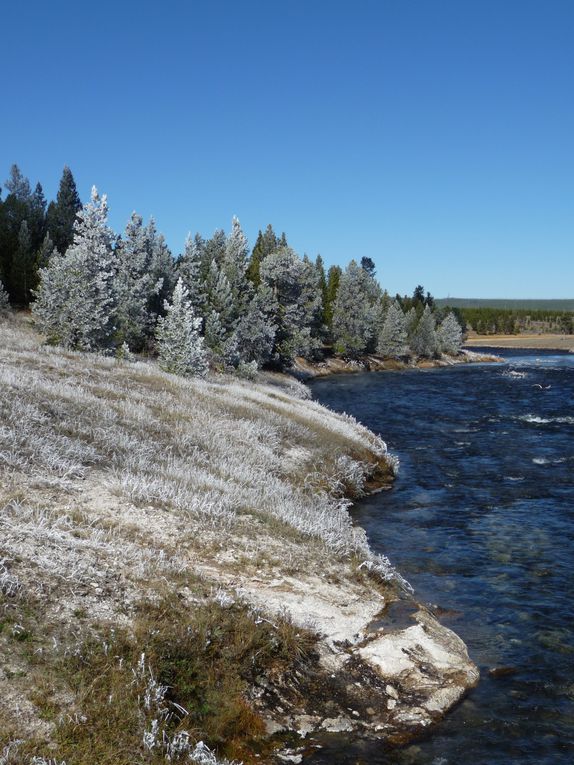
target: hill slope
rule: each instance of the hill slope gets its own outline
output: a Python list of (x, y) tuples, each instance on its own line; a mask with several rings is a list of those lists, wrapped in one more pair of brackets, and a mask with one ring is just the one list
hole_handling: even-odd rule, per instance
[[(152, 363), (130, 363), (46, 347), (24, 320), (0, 320), (0, 657), (0, 755), (6, 763), (49, 757), (75, 765), (173, 761), (216, 762), (201, 740), (223, 756), (261, 762), (270, 761), (284, 731), (351, 731), (403, 740), (436, 721), (478, 678), (462, 642), (413, 601), (410, 627), (396, 631), (384, 627), (384, 607), (406, 593), (398, 575), (369, 549), (364, 532), (353, 524), (343, 494), (360, 494), (368, 481), (381, 485), (391, 481), (393, 466), (382, 440), (354, 421), (306, 399), (301, 385), (271, 375), (254, 384), (221, 377), (190, 381), (163, 373)], [(383, 626), (373, 633), (368, 626), (377, 616)]]

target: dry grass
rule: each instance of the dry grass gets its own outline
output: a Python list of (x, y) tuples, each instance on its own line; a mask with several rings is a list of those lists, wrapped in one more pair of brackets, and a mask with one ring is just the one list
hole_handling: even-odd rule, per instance
[[(386, 559), (371, 554), (363, 531), (353, 525), (343, 494), (360, 494), (375, 469), (394, 470), (383, 441), (349, 417), (340, 416), (305, 398), (303, 386), (271, 376), (254, 383), (221, 377), (190, 381), (161, 372), (153, 362), (129, 362), (46, 347), (23, 317), (0, 320), (0, 623), (0, 653), (11, 658), (0, 672), (0, 763), (18, 762), (14, 740), (24, 740), (16, 749), (37, 758), (58, 756), (70, 763), (164, 762), (167, 743), (146, 749), (144, 738), (152, 719), (125, 697), (108, 709), (103, 700), (117, 693), (142, 646), (157, 684), (169, 686), (177, 704), (210, 710), (202, 716), (194, 711), (165, 729), (169, 740), (184, 728), (189, 733), (187, 757), (202, 736), (226, 756), (245, 758), (262, 730), (248, 702), (250, 677), (245, 664), (269, 661), (266, 669), (295, 659), (307, 650), (288, 626), (262, 627), (247, 607), (204, 609), (201, 593), (235, 576), (257, 574), (303, 571), (323, 576), (346, 569), (350, 580), (358, 563), (366, 560), (382, 579), (395, 576)], [(208, 629), (225, 633), (223, 653), (214, 664), (197, 659), (192, 699), (172, 677), (179, 660), (169, 658), (181, 643), (191, 652), (191, 634), (203, 636)], [(124, 690), (132, 700), (140, 695), (139, 680)], [(214, 762), (209, 753), (197, 750), (197, 762)], [(112, 744), (107, 725), (117, 728), (119, 739)], [(223, 695), (214, 697), (208, 689), (223, 684)], [(75, 745), (85, 754), (69, 759)]]

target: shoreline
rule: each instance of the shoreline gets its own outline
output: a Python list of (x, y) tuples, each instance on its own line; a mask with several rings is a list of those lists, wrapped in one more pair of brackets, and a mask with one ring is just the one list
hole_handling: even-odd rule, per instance
[(298, 356), (288, 373), (305, 383), (317, 378), (340, 374), (354, 374), (373, 371), (400, 371), (412, 369), (427, 369), (449, 367), (467, 363), (498, 363), (504, 360), (500, 357), (492, 354), (473, 351), (464, 349), (456, 356), (443, 354), (439, 359), (411, 359), (407, 361), (384, 358), (373, 354), (354, 359), (346, 359), (336, 356), (332, 356), (320, 362), (313, 362)]
[(543, 334), (495, 335), (477, 335), (471, 334), (465, 342), (465, 346), (470, 346), (479, 349), (482, 347), (506, 349), (559, 350), (574, 353), (574, 335)]

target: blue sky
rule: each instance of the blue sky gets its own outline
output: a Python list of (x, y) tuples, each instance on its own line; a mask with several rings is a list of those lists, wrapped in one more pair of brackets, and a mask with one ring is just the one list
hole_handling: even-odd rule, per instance
[(48, 196), (54, 195), (64, 163), (72, 168), (83, 200), (94, 182), (109, 198), (112, 227), (121, 230), (132, 210), (154, 216), (176, 255), (189, 230), (209, 235), (217, 227), (228, 228), (233, 214), (238, 215), (251, 242), (268, 221), (287, 234), (292, 247), (333, 264), (368, 255), (376, 261), (380, 282), (392, 292), (406, 293), (422, 282), (436, 296), (507, 297), (574, 297), (574, 2), (570, 0), (291, 0), (201, 0), (149, 2), (8, 2), (2, 7), (3, 55), (0, 125), (0, 177), (5, 178), (14, 161), (32, 181), (41, 180)]

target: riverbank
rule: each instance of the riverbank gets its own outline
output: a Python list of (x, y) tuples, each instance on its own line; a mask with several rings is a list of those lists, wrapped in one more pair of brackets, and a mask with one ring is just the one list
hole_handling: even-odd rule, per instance
[(438, 359), (421, 359), (411, 358), (407, 360), (385, 358), (375, 355), (370, 355), (355, 359), (347, 359), (336, 356), (331, 356), (320, 362), (312, 362), (301, 357), (297, 357), (290, 372), (298, 379), (304, 381), (336, 374), (360, 373), (370, 371), (380, 371), (447, 367), (465, 363), (496, 362), (502, 361), (498, 356), (466, 350), (462, 350), (459, 354), (455, 355), (442, 354)]
[(542, 334), (496, 335), (478, 335), (470, 334), (465, 343), (465, 345), (478, 348), (483, 347), (490, 347), (495, 348), (536, 349), (557, 350), (574, 352), (574, 335)]
[(310, 400), (306, 388), (288, 378), (265, 374), (248, 383), (221, 376), (188, 380), (165, 374), (152, 362), (129, 362), (46, 347), (25, 320), (0, 319), (0, 456), (0, 609), (0, 750), (5, 763), (30, 762), (33, 756), (82, 765), (127, 765), (137, 757), (151, 763), (180, 758), (209, 763), (199, 740), (217, 752), (218, 761), (275, 762), (287, 746), (294, 761), (325, 732), (375, 737), (390, 742), (407, 741), (436, 723), (479, 679), (462, 641), (412, 598), (405, 583), (384, 557), (371, 552), (364, 531), (353, 524), (346, 499), (392, 483), (395, 463), (380, 438), (348, 416), (338, 415)]

